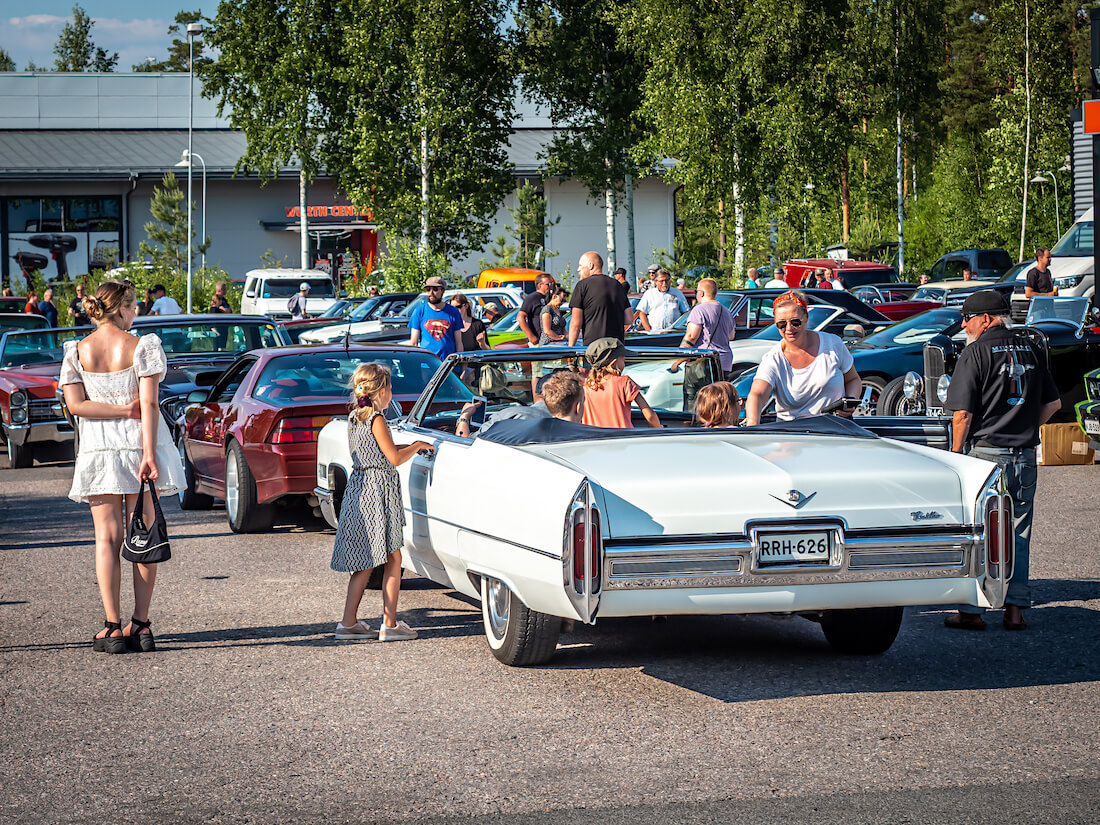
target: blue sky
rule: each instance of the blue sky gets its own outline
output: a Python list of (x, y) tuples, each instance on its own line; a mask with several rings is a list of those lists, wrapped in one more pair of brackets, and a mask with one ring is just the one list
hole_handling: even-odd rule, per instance
[[(96, 45), (120, 54), (117, 70), (130, 72), (132, 65), (151, 55), (159, 60), (165, 58), (171, 39), (166, 31), (178, 11), (199, 9), (210, 17), (216, 12), (217, 0), (171, 0), (84, 0), (78, 4), (96, 21), (91, 35)], [(0, 46), (12, 56), (19, 71), (32, 60), (39, 66), (53, 67), (53, 48), (61, 29), (71, 17), (74, 0), (35, 0), (31, 2), (0, 1)]]

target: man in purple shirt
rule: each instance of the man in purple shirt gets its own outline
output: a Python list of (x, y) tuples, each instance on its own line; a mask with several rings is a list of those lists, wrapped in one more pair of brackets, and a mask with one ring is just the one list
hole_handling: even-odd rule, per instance
[(696, 291), (697, 303), (688, 315), (686, 332), (680, 346), (716, 350), (719, 354), (723, 373), (727, 375), (732, 367), (733, 359), (730, 341), (734, 337), (735, 330), (733, 317), (727, 308), (716, 300), (717, 284), (714, 279), (706, 278), (700, 280)]

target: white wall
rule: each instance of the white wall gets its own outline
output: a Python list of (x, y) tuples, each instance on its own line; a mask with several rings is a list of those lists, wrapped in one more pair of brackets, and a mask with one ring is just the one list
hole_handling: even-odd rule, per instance
[[(607, 260), (606, 221), (603, 199), (591, 199), (586, 188), (576, 181), (554, 179), (544, 182), (548, 219), (561, 218), (560, 222), (548, 229), (546, 249), (560, 253), (546, 261), (543, 268), (557, 275), (567, 268), (575, 279), (576, 262), (585, 251), (594, 250)], [(664, 249), (671, 251), (674, 232), (673, 188), (660, 178), (647, 178), (635, 183), (634, 204), (636, 266), (640, 272), (645, 272), (649, 264), (657, 261), (653, 250)], [(623, 199), (619, 198), (616, 223), (616, 266), (627, 266), (627, 227)], [(498, 211), (490, 232), (490, 239), (503, 232), (512, 221), (508, 208), (516, 206), (516, 195), (512, 192)], [(454, 262), (454, 271), (462, 276), (477, 272), (479, 258), (490, 259), (488, 247)]]

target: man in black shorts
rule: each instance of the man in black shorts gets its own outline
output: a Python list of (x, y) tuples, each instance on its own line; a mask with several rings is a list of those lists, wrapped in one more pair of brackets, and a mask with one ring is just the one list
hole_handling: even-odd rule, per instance
[(603, 259), (597, 252), (589, 251), (581, 256), (576, 270), (580, 279), (573, 292), (570, 301), (571, 312), (568, 341), (570, 346), (576, 346), (578, 339), (589, 342), (609, 337), (625, 342), (625, 326), (630, 323), (633, 314), (627, 297), (619, 283), (613, 278), (602, 273)]
[[(1021, 610), (1030, 606), (1029, 550), (1037, 476), (1035, 445), (1039, 442), (1039, 429), (1061, 406), (1058, 390), (1048, 368), (1045, 354), (1029, 338), (1006, 327), (1010, 307), (1004, 297), (994, 290), (981, 290), (967, 297), (961, 310), (968, 343), (960, 355), (950, 383), (946, 406), (953, 411), (952, 450), (990, 461), (1000, 465), (1008, 493), (1013, 498), (1013, 525), (1015, 536), (1015, 563), (1005, 602), (1003, 625), (1008, 630), (1022, 630), (1026, 627)], [(984, 631), (983, 608), (965, 605), (944, 620), (946, 627)]]
[(1052, 256), (1048, 248), (1039, 248), (1035, 250), (1036, 260), (1036, 265), (1029, 270), (1026, 276), (1025, 295), (1027, 299), (1039, 296), (1056, 296), (1057, 294), (1049, 268)]
[(520, 329), (526, 336), (530, 346), (536, 346), (541, 337), (541, 311), (554, 284), (553, 278), (547, 274), (542, 274), (537, 277), (535, 284), (535, 291), (526, 295), (523, 300), (518, 315), (518, 322)]

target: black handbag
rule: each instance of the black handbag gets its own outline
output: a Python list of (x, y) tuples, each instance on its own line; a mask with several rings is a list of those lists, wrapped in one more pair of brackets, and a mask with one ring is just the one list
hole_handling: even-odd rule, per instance
[[(138, 494), (138, 499), (133, 511), (122, 545), (121, 555), (126, 560), (134, 563), (153, 564), (168, 561), (171, 557), (169, 541), (165, 520), (153, 482), (144, 479)], [(153, 506), (153, 522), (147, 526), (143, 516), (144, 492), (147, 483)]]

